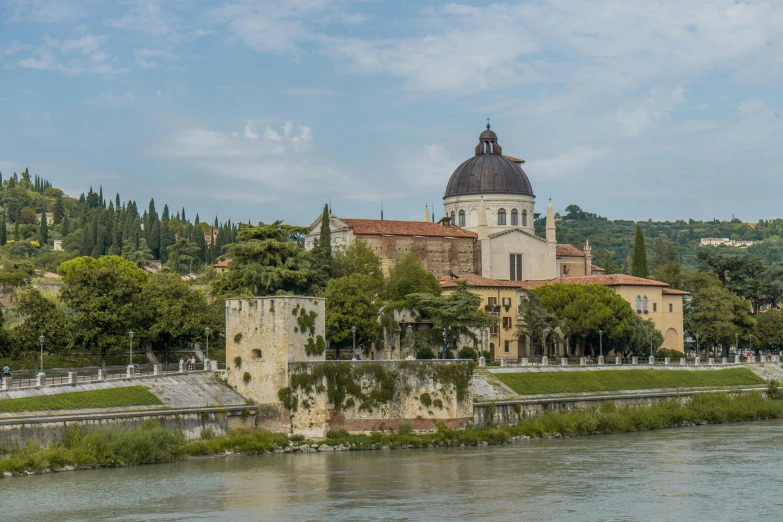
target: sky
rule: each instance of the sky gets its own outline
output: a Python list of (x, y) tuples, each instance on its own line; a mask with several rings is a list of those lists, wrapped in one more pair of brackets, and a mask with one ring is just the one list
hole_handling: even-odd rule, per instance
[(205, 219), (310, 224), (329, 200), (337, 217), (379, 218), (382, 200), (386, 219), (421, 219), (425, 206), (434, 204), (436, 218), (442, 215), (442, 199), (449, 176), (460, 163), (470, 158), (488, 117), (505, 154), (523, 158), (541, 213), (548, 198), (559, 212), (571, 203), (613, 219), (765, 219), (781, 216), (783, 141), (783, 1), (705, 0), (544, 0), (500, 3), (470, 2), (311, 0), (202, 1), (194, 0), (0, 0), (0, 171), (6, 177), (27, 167), (75, 197), (91, 186), (146, 205), (151, 198)]

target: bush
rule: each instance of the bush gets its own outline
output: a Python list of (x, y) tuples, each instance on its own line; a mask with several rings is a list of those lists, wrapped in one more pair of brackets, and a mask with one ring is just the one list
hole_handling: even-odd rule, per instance
[(409, 423), (400, 423), (397, 428), (397, 434), (402, 435), (409, 435), (413, 433), (413, 428), (411, 424)]
[(769, 399), (776, 400), (783, 398), (783, 394), (781, 392), (777, 381), (773, 379), (769, 381), (767, 392), (767, 396)]
[(416, 358), (419, 359), (430, 360), (435, 359), (435, 355), (431, 348), (422, 348), (416, 351)]
[(471, 359), (477, 362), (478, 360), (478, 352), (474, 348), (470, 347), (464, 347), (458, 351), (457, 359)]
[(243, 381), (245, 385), (249, 384), (249, 383), (251, 380), (251, 374), (248, 372), (244, 372), (243, 377)]
[(427, 407), (431, 406), (432, 402), (432, 398), (427, 392), (421, 394), (419, 398), (421, 403), (426, 407)]
[(327, 439), (333, 439), (331, 440), (340, 439), (344, 439), (349, 437), (351, 435), (345, 430), (328, 430), (326, 436)]
[(686, 356), (683, 353), (676, 350), (669, 349), (665, 348), (659, 348), (655, 354), (655, 358), (664, 358), (668, 357), (674, 360), (681, 358)]
[(292, 442), (301, 442), (305, 440), (305, 439), (304, 435), (300, 434), (293, 434), (289, 436), (289, 440)]

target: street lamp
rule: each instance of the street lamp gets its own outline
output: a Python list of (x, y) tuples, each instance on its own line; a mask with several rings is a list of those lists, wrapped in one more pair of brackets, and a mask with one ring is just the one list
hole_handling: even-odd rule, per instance
[(130, 351), (129, 358), (130, 364), (132, 367), (133, 363), (133, 359), (132, 344), (134, 333), (132, 330), (128, 332), (129, 338), (129, 344), (130, 348), (129, 353)]
[(356, 327), (354, 326), (351, 327), (353, 342), (353, 352), (354, 358), (356, 355)]
[(205, 359), (209, 361), (209, 336), (211, 331), (209, 327), (206, 327), (205, 330), (206, 348), (206, 352)]
[(749, 350), (752, 354), (752, 334), (749, 333), (748, 335), (749, 339)]
[(447, 329), (448, 328), (444, 327), (442, 332), (443, 334), (443, 360), (447, 359)]
[(43, 373), (44, 369), (43, 362), (43, 350), (45, 338), (44, 335), (40, 335), (39, 339), (40, 345), (40, 373)]
[(650, 357), (653, 357), (653, 349), (652, 334), (650, 330), (649, 334), (650, 344)]
[(697, 332), (696, 337), (696, 351), (695, 356), (698, 356), (699, 350), (699, 336)]
[(600, 356), (603, 357), (602, 346), (602, 337), (603, 331), (601, 330), (599, 330), (599, 344)]
[(740, 356), (740, 352), (738, 338), (738, 333), (735, 333), (735, 344), (736, 354)]

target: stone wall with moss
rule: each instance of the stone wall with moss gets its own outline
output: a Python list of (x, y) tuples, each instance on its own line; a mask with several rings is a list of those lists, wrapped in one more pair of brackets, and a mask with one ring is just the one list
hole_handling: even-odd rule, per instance
[(323, 338), (325, 327), (325, 300), (321, 298), (289, 296), (266, 297), (226, 300), (226, 362), (228, 383), (252, 403), (270, 407), (260, 408), (270, 416), (272, 411), (279, 411), (278, 420), (269, 425), (280, 425), (280, 429), (286, 430), (287, 413), (281, 411), (278, 390), (288, 385), (288, 369), (290, 363), (325, 361), (325, 342)]
[(313, 437), (325, 436), (326, 431), (340, 429), (352, 432), (364, 432), (394, 428), (403, 423), (409, 423), (417, 430), (432, 430), (441, 422), (451, 427), (462, 427), (472, 423), (473, 413), (471, 379), (474, 367), (473, 362), (455, 361), (357, 361), (333, 362), (317, 363), (290, 363), (288, 385), (278, 390), (278, 398), (289, 412), (291, 431)]

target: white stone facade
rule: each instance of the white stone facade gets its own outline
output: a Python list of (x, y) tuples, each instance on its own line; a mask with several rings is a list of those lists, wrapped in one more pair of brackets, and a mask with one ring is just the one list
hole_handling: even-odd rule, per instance
[[(489, 234), (517, 228), (534, 235), (534, 211), (535, 197), (526, 195), (500, 194), (453, 196), (444, 199), (444, 209), (447, 216), (455, 215), (452, 224), (473, 232), (478, 232), (479, 218), (479, 209), (482, 198), (487, 212), (487, 230)], [(506, 225), (498, 225), (498, 214), (501, 209), (505, 210)], [(515, 209), (517, 213), (517, 225), (512, 225), (512, 213)], [(465, 212), (465, 221), (464, 226), (460, 220), (460, 212)]]

